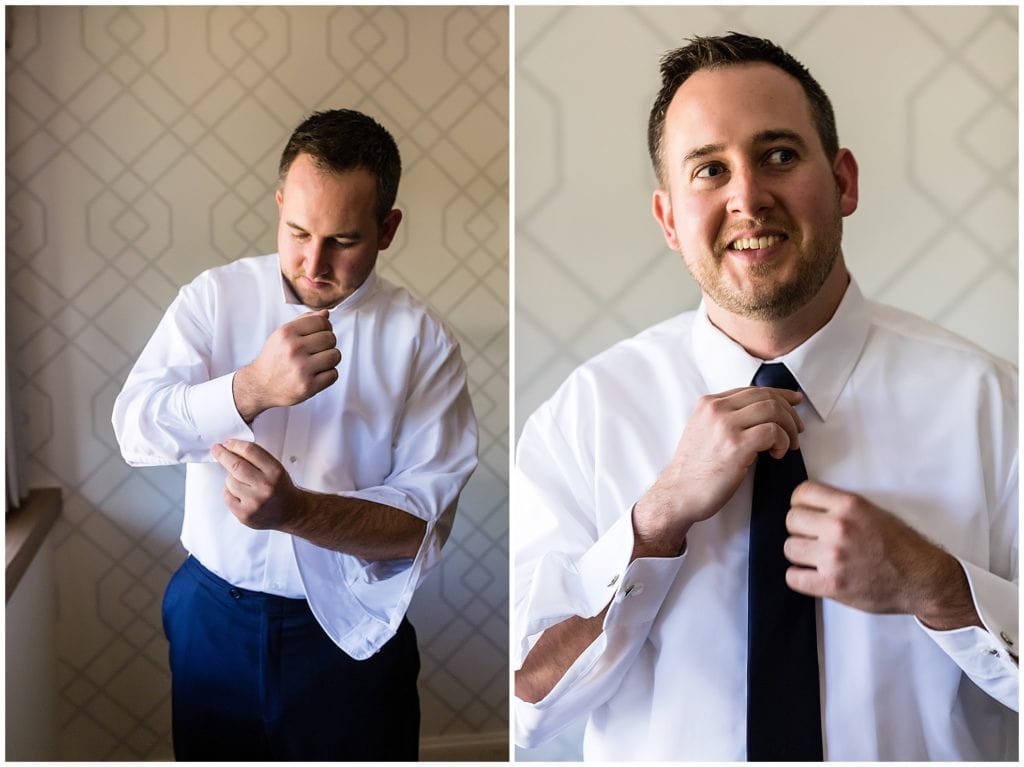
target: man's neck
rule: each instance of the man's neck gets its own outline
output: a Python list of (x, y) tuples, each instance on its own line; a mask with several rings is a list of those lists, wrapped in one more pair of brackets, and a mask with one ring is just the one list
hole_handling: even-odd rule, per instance
[(810, 301), (790, 316), (779, 320), (761, 320), (735, 315), (721, 308), (708, 295), (704, 297), (709, 320), (724, 333), (739, 344), (750, 354), (762, 360), (776, 359), (798, 347), (829, 322), (841, 302), (850, 281), (850, 277), (841, 254), (822, 287)]

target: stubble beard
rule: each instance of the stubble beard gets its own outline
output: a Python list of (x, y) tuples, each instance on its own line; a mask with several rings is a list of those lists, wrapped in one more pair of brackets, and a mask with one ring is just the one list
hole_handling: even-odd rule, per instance
[(321, 293), (312, 293), (308, 291), (300, 290), (296, 283), (297, 278), (293, 279), (287, 275), (283, 275), (292, 292), (304, 306), (311, 310), (315, 311), (332, 308), (339, 303), (342, 299), (334, 293), (329, 294)]
[(776, 321), (789, 317), (808, 303), (821, 289), (832, 270), (841, 251), (842, 219), (837, 210), (834, 220), (817, 243), (811, 245), (810, 251), (804, 251), (802, 243), (790, 227), (786, 229), (789, 234), (788, 244), (798, 249), (799, 256), (794, 277), (787, 280), (774, 279), (779, 264), (772, 262), (757, 262), (747, 267), (752, 288), (748, 290), (739, 289), (725, 279), (722, 265), (726, 249), (726, 243), (716, 243), (711, 259), (699, 259), (693, 263), (683, 255), (688, 270), (703, 292), (725, 311), (741, 317), (762, 321)]

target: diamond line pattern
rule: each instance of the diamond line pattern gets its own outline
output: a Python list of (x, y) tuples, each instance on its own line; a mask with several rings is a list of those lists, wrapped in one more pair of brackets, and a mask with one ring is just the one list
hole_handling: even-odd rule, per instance
[(120, 458), (109, 422), (113, 401), (134, 360), (180, 285), (211, 266), (276, 249), (276, 207), (273, 200), (278, 155), (292, 127), (312, 110), (347, 105), (373, 114), (391, 129), (403, 152), (404, 171), (398, 204), (407, 213), (398, 240), (381, 256), (380, 271), (434, 306), (461, 340), (481, 429), (481, 464), (465, 492), (443, 565), (422, 585), (411, 610), (423, 653), (423, 736), (507, 731), (508, 147), (508, 13), (501, 7), (15, 7), (8, 11), (7, 91), (7, 267), (8, 359), (25, 486), (61, 485), (66, 508), (55, 529), (60, 751), (65, 760), (170, 759), (169, 675), (159, 607), (166, 582), (184, 555), (179, 542), (184, 474), (182, 467), (132, 470)]

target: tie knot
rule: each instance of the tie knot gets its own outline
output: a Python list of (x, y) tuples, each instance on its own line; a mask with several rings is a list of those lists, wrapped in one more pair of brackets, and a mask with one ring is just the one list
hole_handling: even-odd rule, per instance
[(793, 375), (783, 363), (766, 363), (761, 365), (754, 377), (753, 386), (760, 386), (793, 390), (799, 390), (799, 385)]

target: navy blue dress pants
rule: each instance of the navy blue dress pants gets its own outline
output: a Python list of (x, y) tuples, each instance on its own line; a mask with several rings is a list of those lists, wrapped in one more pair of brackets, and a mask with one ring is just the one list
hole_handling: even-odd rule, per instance
[(414, 761), (418, 758), (419, 704), (416, 682), (420, 666), (414, 628), (404, 619), (396, 635), (368, 660), (356, 661), (336, 646), (318, 625), (305, 600), (284, 598), (233, 587), (190, 556), (170, 581), (163, 603), (164, 628), (170, 643), (174, 752), (178, 760)]

